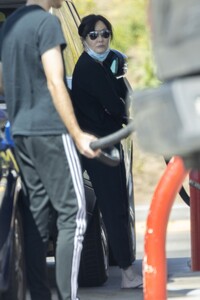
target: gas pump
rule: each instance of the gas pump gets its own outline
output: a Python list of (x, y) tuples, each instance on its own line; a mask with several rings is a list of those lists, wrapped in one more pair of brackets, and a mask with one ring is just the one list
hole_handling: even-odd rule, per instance
[[(162, 83), (158, 88), (148, 89), (133, 93), (133, 99), (135, 128), (140, 146), (146, 151), (163, 155), (167, 159), (173, 157), (158, 185), (154, 194), (149, 212), (145, 237), (145, 252), (143, 269), (144, 273), (144, 300), (166, 300), (166, 270), (165, 245), (166, 227), (171, 207), (176, 194), (187, 173), (191, 170), (190, 177), (191, 236), (192, 260), (192, 271), (200, 270), (200, 245), (199, 241), (200, 219), (200, 115), (200, 62), (199, 58), (200, 42), (199, 34), (200, 24), (200, 3), (196, 0), (187, 1), (151, 0), (149, 4), (149, 19), (151, 30), (151, 36), (154, 56), (157, 67), (157, 74)], [(162, 220), (160, 224), (156, 223), (158, 219)], [(156, 254), (152, 247), (157, 248)]]

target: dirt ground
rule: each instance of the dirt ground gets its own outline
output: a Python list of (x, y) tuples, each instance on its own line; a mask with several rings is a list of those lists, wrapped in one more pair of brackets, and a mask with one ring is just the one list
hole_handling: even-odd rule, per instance
[[(134, 151), (133, 160), (133, 165), (134, 187), (134, 195), (135, 205), (150, 205), (154, 191), (157, 185), (160, 178), (166, 169), (166, 165), (163, 157), (156, 155), (144, 152), (138, 145), (137, 138), (133, 135), (133, 147)], [(183, 202), (179, 195), (177, 195), (174, 204), (183, 204)], [(184, 182), (184, 186), (187, 191), (189, 190), (188, 183), (188, 176)]]

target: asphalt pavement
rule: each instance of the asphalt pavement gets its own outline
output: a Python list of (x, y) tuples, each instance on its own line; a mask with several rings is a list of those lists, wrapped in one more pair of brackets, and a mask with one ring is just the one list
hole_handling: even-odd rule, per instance
[[(191, 259), (190, 254), (190, 209), (185, 205), (175, 204), (172, 209), (168, 225), (166, 246), (166, 250), (168, 275), (168, 280), (166, 286), (168, 299), (173, 300), (191, 300), (200, 299), (200, 272), (191, 272), (190, 267), (190, 263)], [(110, 267), (109, 272), (109, 278), (103, 286), (90, 288), (79, 288), (79, 295), (81, 300), (101, 300), (105, 298), (109, 300), (113, 299), (118, 300), (143, 300), (144, 298), (143, 289), (120, 290), (121, 274), (118, 267)], [(137, 260), (135, 263), (135, 268), (142, 273), (143, 243), (145, 228), (145, 223), (148, 211), (148, 206), (138, 206), (136, 209), (136, 220), (137, 242)], [(48, 266), (52, 291), (52, 300), (58, 300), (55, 290), (54, 271), (54, 264), (51, 262)], [(165, 299), (150, 299), (153, 300), (167, 300)], [(27, 300), (30, 300), (30, 298), (27, 293)]]

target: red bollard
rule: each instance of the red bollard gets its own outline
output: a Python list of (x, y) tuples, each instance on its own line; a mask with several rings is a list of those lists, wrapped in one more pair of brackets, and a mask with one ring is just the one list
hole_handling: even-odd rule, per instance
[(163, 300), (167, 299), (166, 285), (167, 277), (166, 255), (165, 251), (166, 237), (166, 233), (169, 216), (173, 202), (188, 172), (185, 169), (182, 160), (178, 157), (173, 157), (170, 161), (165, 171), (158, 184), (154, 193), (148, 215), (146, 229), (144, 245), (143, 276), (144, 274), (144, 300)]
[(192, 170), (189, 175), (190, 189), (190, 208), (191, 240), (191, 265), (192, 271), (200, 271), (200, 171), (198, 170)]

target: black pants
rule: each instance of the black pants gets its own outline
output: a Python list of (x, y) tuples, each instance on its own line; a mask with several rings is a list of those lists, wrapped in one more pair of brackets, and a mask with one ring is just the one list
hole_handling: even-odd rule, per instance
[(35, 136), (31, 137), (19, 136), (14, 137), (16, 157), (21, 173), (22, 180), (24, 185), (26, 194), (23, 200), (23, 205), (25, 249), (26, 266), (28, 283), (32, 300), (51, 300), (50, 290), (47, 283), (46, 254), (49, 236), (49, 214), (52, 206), (57, 212), (57, 226), (58, 232), (56, 252), (56, 279), (59, 297), (62, 300), (77, 300), (77, 280), (83, 237), (86, 228), (85, 209), (85, 199), (82, 176), (82, 172), (77, 154), (72, 140), (69, 135), (58, 136)]
[(83, 167), (87, 171), (93, 186), (106, 228), (111, 248), (115, 259), (120, 267), (123, 268), (129, 267), (133, 260), (133, 250), (132, 248), (129, 217), (129, 207), (128, 194), (126, 184), (126, 177), (124, 161), (123, 150), (121, 144), (118, 144), (117, 147), (120, 151), (121, 161), (119, 166), (115, 167), (111, 167), (104, 164), (96, 160), (97, 159), (92, 160), (82, 157), (82, 161)]

